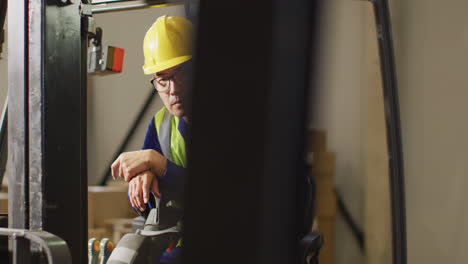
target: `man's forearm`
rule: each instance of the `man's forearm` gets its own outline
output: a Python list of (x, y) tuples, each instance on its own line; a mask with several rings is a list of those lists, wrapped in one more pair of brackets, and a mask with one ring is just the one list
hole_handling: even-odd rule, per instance
[(148, 165), (151, 169), (152, 172), (160, 179), (164, 176), (167, 166), (167, 159), (155, 150), (149, 150), (151, 154), (150, 155), (149, 159), (147, 160), (148, 164)]

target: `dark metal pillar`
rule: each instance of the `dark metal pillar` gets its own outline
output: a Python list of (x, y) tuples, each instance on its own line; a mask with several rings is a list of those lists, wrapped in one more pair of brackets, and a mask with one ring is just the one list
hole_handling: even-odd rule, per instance
[[(87, 258), (86, 250), (87, 230), (87, 173), (84, 158), (86, 154), (86, 123), (81, 121), (86, 119), (86, 104), (83, 97), (85, 93), (86, 81), (83, 77), (83, 69), (86, 73), (86, 61), (82, 57), (83, 44), (81, 30), (80, 1), (70, 4), (63, 5), (59, 4), (52, 5), (40, 0), (34, 0), (41, 5), (40, 21), (34, 20), (30, 24), (40, 23), (42, 31), (42, 39), (37, 39), (30, 35), (30, 39), (41, 43), (42, 56), (40, 61), (41, 71), (37, 68), (29, 70), (41, 74), (29, 81), (32, 83), (40, 83), (40, 110), (34, 114), (40, 115), (30, 121), (30, 138), (37, 137), (42, 139), (37, 142), (30, 142), (30, 155), (42, 155), (36, 164), (31, 163), (32, 169), (36, 169), (35, 173), (31, 170), (30, 180), (32, 186), (38, 189), (31, 189), (31, 227), (44, 229), (65, 239), (70, 247), (73, 263), (85, 263)], [(33, 206), (37, 201), (39, 206)], [(35, 103), (30, 100), (31, 105)]]
[(382, 77), (384, 101), (386, 125), (388, 153), (392, 219), (392, 227), (393, 235), (392, 239), (393, 259), (393, 264), (407, 264), (406, 219), (405, 192), (404, 171), (404, 162), (403, 155), (399, 104), (397, 78), (392, 33), (390, 12), (388, 0), (372, 0), (375, 17), (376, 27), (379, 52), (380, 66)]
[(86, 34), (81, 33), (80, 1), (56, 0), (30, 0), (28, 1), (10, 1), (9, 32), (9, 120), (16, 120), (9, 124), (9, 144), (10, 216), (10, 227), (47, 231), (64, 239), (70, 247), (73, 263), (86, 263), (87, 216), (86, 123)]
[(302, 183), (305, 176), (304, 147), (306, 100), (311, 70), (309, 66), (312, 45), (314, 4), (318, 1), (300, 0), (285, 1), (254, 1), (247, 4), (239, 2), (201, 1), (196, 45), (193, 102), (193, 125), (184, 221), (184, 263), (299, 263), (299, 240), (304, 228), (305, 211), (300, 200), (304, 195)]

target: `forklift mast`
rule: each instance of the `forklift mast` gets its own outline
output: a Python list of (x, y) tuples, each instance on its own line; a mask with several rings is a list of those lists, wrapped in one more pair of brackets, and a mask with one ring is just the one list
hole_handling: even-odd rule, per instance
[[(311, 215), (304, 206), (311, 206), (305, 181), (305, 125), (308, 93), (316, 90), (310, 89), (315, 63), (313, 50), (316, 44), (316, 19), (319, 13), (319, 1), (302, 0), (276, 1), (261, 0), (248, 3), (215, 1), (194, 1), (201, 15), (194, 21), (198, 32), (195, 44), (193, 83), (193, 119), (192, 140), (189, 144), (189, 161), (184, 222), (184, 263), (304, 263), (304, 245), (299, 243), (310, 228)], [(29, 263), (31, 256), (41, 248), (50, 251), (38, 237), (61, 237), (55, 242), (63, 256), (68, 256), (63, 246), (68, 246), (73, 263), (87, 263), (87, 87), (87, 48), (89, 36), (95, 33), (95, 22), (91, 14), (157, 6), (181, 4), (177, 1), (134, 0), (130, 1), (106, 0), (32, 0), (9, 2), (8, 43), (8, 68), (8, 120), (16, 120), (8, 124), (9, 229), (0, 230), (0, 235), (9, 234), (19, 238), (10, 244), (14, 263)], [(403, 167), (397, 86), (388, 5), (387, 0), (373, 0), (376, 19), (384, 89), (389, 155), (392, 207), (394, 264), (406, 264), (406, 236), (404, 202)]]

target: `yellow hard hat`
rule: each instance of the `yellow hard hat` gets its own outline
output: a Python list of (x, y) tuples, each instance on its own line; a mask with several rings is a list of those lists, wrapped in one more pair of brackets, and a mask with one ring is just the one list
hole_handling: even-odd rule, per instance
[(143, 68), (144, 74), (150, 74), (162, 71), (175, 66), (191, 59), (192, 57), (192, 39), (193, 27), (191, 22), (185, 18), (165, 15), (158, 18), (154, 24), (150, 27), (145, 36), (143, 46), (145, 61)]

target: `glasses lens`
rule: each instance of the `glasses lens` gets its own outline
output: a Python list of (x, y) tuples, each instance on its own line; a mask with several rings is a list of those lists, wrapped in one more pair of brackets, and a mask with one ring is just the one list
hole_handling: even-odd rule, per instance
[(153, 87), (159, 92), (163, 92), (167, 91), (169, 87), (169, 83), (168, 81), (164, 82), (165, 81), (158, 80), (158, 78), (154, 79), (153, 79), (150, 81)]
[(157, 78), (156, 81), (159, 85), (159, 86), (164, 87), (164, 88), (168, 86), (169, 80), (168, 78)]

